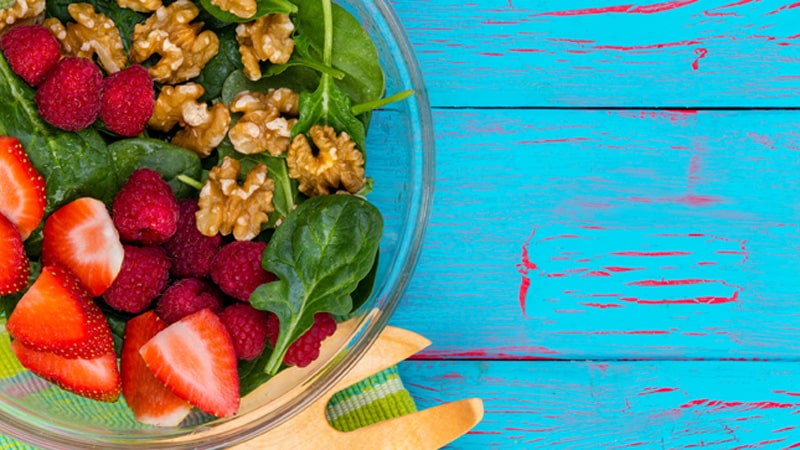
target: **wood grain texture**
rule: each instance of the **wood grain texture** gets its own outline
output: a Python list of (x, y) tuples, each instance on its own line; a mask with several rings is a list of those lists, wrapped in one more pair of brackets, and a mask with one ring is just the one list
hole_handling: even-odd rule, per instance
[(575, 362), (418, 361), (401, 363), (401, 375), (422, 408), (461, 398), (476, 396), (484, 398), (485, 418), (475, 429), (452, 444), (453, 449), (519, 448), (532, 449), (697, 449), (701, 448), (733, 450), (754, 449), (772, 450), (800, 448), (798, 365), (794, 363), (770, 362)]
[(800, 4), (791, 0), (689, 0), (661, 1), (569, 0), (518, 1), (476, 0), (465, 3), (449, 0), (417, 0), (393, 2), (419, 57), (434, 106), (462, 107), (475, 106), (508, 107), (560, 106), (687, 107), (795, 107), (800, 106), (800, 28)]
[(439, 111), (434, 115), (437, 129), (437, 184), (431, 223), (418, 269), (392, 323), (429, 337), (434, 343), (420, 358), (557, 359), (792, 359), (800, 357), (797, 335), (800, 323), (796, 300), (800, 285), (797, 268), (800, 263), (800, 171), (798, 117), (793, 111), (568, 111), (496, 110), (488, 111)]

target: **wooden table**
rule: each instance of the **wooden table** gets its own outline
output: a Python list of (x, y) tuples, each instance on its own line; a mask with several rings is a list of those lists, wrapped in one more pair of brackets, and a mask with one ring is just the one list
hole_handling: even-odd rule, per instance
[(800, 111), (800, 2), (781, 0), (683, 0), (663, 2), (599, 0), (501, 1), (406, 0), (394, 2), (422, 64), (434, 110), (437, 169), (434, 209), (421, 260), (403, 302), (390, 323), (430, 337), (434, 345), (401, 367), (402, 376), (421, 408), (474, 395), (485, 399), (486, 419), (452, 448), (643, 448), (784, 449), (800, 447)]

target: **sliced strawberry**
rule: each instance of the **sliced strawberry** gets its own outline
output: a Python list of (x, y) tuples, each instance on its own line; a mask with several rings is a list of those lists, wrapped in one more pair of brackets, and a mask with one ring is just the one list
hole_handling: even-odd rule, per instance
[(140, 354), (149, 368), (159, 380), (177, 395), (205, 412), (222, 417), (230, 416), (237, 412), (239, 405), (239, 384), (236, 355), (231, 338), (221, 320), (209, 309), (204, 309), (185, 317), (167, 327), (141, 347)]
[(30, 273), (30, 266), (29, 261), (23, 246), (23, 240), (18, 230), (10, 220), (0, 213), (0, 296), (2, 296), (21, 291), (27, 284)]
[(155, 335), (168, 326), (151, 310), (135, 317), (126, 323), (121, 356), (121, 362), (122, 392), (127, 404), (132, 410), (137, 421), (147, 424), (159, 426), (178, 426), (192, 410), (192, 406), (186, 401), (178, 397), (153, 375), (139, 353), (139, 349)]
[(45, 179), (34, 168), (24, 148), (16, 138), (5, 136), (0, 136), (0, 200), (0, 213), (6, 216), (18, 228), (23, 240), (27, 239), (31, 232), (38, 227), (43, 217), (46, 201)]
[(43, 233), (42, 261), (44, 265), (58, 264), (69, 269), (75, 274), (94, 297), (100, 296), (113, 282), (120, 271), (124, 255), (124, 250), (115, 227), (108, 211), (102, 202), (85, 196), (63, 206), (49, 216), (45, 222)]
[(76, 277), (67, 270), (57, 266), (45, 266), (36, 280), (19, 301), (6, 323), (6, 328), (11, 336), (34, 350), (53, 353), (66, 358), (93, 358), (113, 352), (113, 342), (109, 326), (102, 312)]
[(13, 340), (10, 347), (19, 360), (21, 364), (35, 374), (55, 384), (63, 389), (88, 398), (101, 401), (113, 402), (118, 399), (121, 389), (120, 375), (117, 366), (115, 354), (111, 352), (91, 359), (77, 358), (64, 358), (53, 353), (34, 350), (18, 340)]

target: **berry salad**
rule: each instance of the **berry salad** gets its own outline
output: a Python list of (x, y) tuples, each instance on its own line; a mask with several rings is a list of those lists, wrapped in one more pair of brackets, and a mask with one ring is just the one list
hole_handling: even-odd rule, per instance
[(158, 426), (179, 426), (193, 410), (224, 418), (236, 414), (242, 397), (288, 366), (305, 367), (319, 357), (320, 343), (336, 332), (337, 322), (357, 312), (371, 295), (383, 225), (381, 213), (367, 199), (373, 181), (365, 175), (366, 138), (371, 111), (411, 95), (407, 91), (384, 97), (384, 76), (375, 46), (356, 18), (329, 0), (174, 0), (91, 0), (84, 2), (29, 0), (0, 8), (0, 321), (10, 337), (11, 350), (22, 366), (62, 389), (100, 402), (125, 402), (138, 422)]

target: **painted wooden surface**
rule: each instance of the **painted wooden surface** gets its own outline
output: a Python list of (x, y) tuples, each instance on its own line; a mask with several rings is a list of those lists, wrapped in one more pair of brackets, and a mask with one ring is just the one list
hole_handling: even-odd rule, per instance
[(434, 114), (437, 151), (436, 193), (431, 223), (418, 269), (392, 324), (422, 333), (434, 344), (401, 367), (403, 378), (422, 408), (475, 395), (486, 400), (486, 418), (474, 432), (453, 443), (452, 448), (652, 448), (779, 449), (800, 448), (800, 275), (800, 64), (800, 3), (792, 0), (681, 0), (664, 2), (599, 0), (490, 1), (410, 0), (393, 2), (417, 52), (429, 88)]

